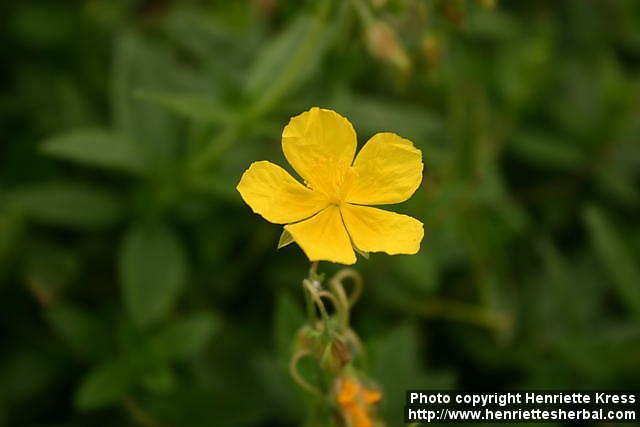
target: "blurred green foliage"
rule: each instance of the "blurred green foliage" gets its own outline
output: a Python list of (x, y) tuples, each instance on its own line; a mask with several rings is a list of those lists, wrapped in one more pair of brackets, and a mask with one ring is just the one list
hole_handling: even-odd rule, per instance
[[(405, 389), (455, 387), (622, 388), (640, 385), (640, 26), (640, 4), (632, 0), (504, 2), (424, 0), (224, 1), (89, 0), (64, 2), (27, 0), (0, 5), (1, 56), (0, 134), (0, 426), (36, 426), (267, 426), (300, 425), (305, 418), (304, 398), (287, 374), (288, 346), (302, 318), (300, 284), (309, 263), (295, 244), (276, 251), (280, 229), (250, 212), (234, 189), (240, 175), (253, 160), (269, 159), (284, 166), (279, 132), (290, 117), (315, 105), (336, 109), (352, 121), (362, 143), (377, 131), (393, 131), (413, 140), (425, 155), (424, 185), (401, 210), (424, 220), (426, 233), (421, 252), (413, 257), (372, 256), (356, 265), (365, 278), (365, 296), (354, 312), (354, 322), (368, 349), (365, 369), (383, 388), (382, 413), (389, 425), (399, 425)], [(322, 263), (320, 271), (333, 272), (338, 267)]]

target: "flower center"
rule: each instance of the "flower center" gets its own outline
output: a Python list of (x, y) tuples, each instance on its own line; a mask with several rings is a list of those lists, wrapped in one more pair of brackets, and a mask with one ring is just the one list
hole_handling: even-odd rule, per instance
[(342, 201), (338, 194), (333, 194), (328, 196), (329, 202), (331, 205), (338, 206), (342, 203)]
[(357, 173), (351, 166), (349, 168), (340, 173), (334, 173), (320, 177), (320, 178), (310, 182), (305, 181), (305, 184), (311, 188), (323, 194), (331, 205), (338, 206), (344, 203), (349, 191), (350, 191), (356, 177)]

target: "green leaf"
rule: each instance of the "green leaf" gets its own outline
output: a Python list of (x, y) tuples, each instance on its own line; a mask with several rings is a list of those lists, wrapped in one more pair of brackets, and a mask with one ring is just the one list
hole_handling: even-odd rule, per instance
[(159, 45), (150, 43), (141, 37), (128, 32), (115, 41), (113, 67), (113, 103), (115, 127), (118, 132), (137, 142), (148, 156), (152, 167), (165, 162), (174, 161), (179, 140), (177, 119), (164, 108), (135, 99), (134, 91), (152, 91), (175, 87), (174, 81), (181, 71), (172, 60), (168, 52)]
[(317, 69), (326, 50), (330, 27), (327, 24), (327, 2), (320, 2), (316, 15), (312, 17), (302, 14), (282, 32), (261, 49), (253, 65), (249, 71), (245, 87), (247, 94), (259, 100), (256, 106), (257, 112), (263, 112), (275, 104), (285, 93), (312, 76)]
[(192, 357), (201, 352), (219, 327), (219, 322), (217, 318), (210, 313), (199, 313), (173, 322), (153, 338), (153, 342), (156, 348), (161, 354), (170, 358), (175, 358), (182, 359)]
[[(258, 41), (263, 25), (252, 25), (239, 27), (231, 20), (225, 19), (225, 15), (202, 13), (202, 10), (187, 3), (181, 2), (172, 5), (171, 9), (163, 21), (166, 26), (168, 36), (194, 56), (207, 62), (207, 76), (221, 83), (220, 86), (228, 87), (228, 81), (235, 81), (240, 72), (244, 71), (247, 58), (252, 58), (258, 50)], [(215, 52), (224, 52), (224, 55), (216, 55)]]
[(637, 206), (640, 200), (640, 192), (635, 177), (635, 173), (629, 173), (616, 165), (605, 163), (600, 165), (595, 175), (594, 180), (597, 187), (606, 195), (617, 202), (632, 207)]
[(140, 146), (125, 137), (103, 129), (78, 129), (49, 138), (40, 145), (43, 152), (53, 157), (93, 166), (138, 174), (146, 172), (146, 158), (141, 151)]
[(92, 360), (96, 360), (104, 355), (104, 347), (107, 343), (107, 331), (96, 315), (88, 310), (69, 305), (56, 305), (47, 311), (46, 317), (52, 328), (56, 333), (78, 356)]
[(280, 249), (294, 242), (293, 236), (285, 229), (283, 229), (283, 231), (280, 237), (277, 247), (277, 249)]
[[(303, 14), (280, 33), (269, 41), (268, 44), (260, 49), (254, 63), (247, 76), (246, 89), (248, 93), (258, 93), (267, 89), (272, 83), (275, 76), (279, 76), (283, 69), (295, 54), (309, 33), (313, 20), (308, 15)], [(309, 69), (309, 64), (305, 64), (305, 70)]]
[(174, 305), (185, 283), (187, 275), (187, 257), (182, 243), (177, 235), (169, 228), (161, 224), (138, 224), (129, 230), (124, 240), (120, 253), (120, 277), (125, 303), (131, 317), (138, 326), (147, 326), (164, 318), (170, 311)]
[(57, 300), (67, 285), (77, 279), (79, 272), (78, 254), (64, 246), (40, 241), (28, 243), (25, 248), (22, 258), (22, 273), (26, 284), (39, 301), (45, 305), (49, 305)]
[(141, 384), (149, 391), (155, 394), (160, 395), (169, 393), (175, 388), (177, 380), (174, 373), (169, 367), (163, 366), (161, 367), (157, 367), (142, 375), (141, 380)]
[(576, 169), (585, 164), (586, 158), (580, 148), (571, 142), (562, 140), (555, 136), (551, 135), (532, 132), (523, 132), (514, 136), (511, 144), (509, 148), (516, 156), (525, 161), (536, 166), (547, 169)]
[(10, 207), (32, 220), (50, 225), (64, 226), (76, 228), (101, 228), (111, 226), (120, 221), (124, 215), (124, 207), (120, 199), (105, 190), (86, 185), (67, 183), (49, 182), (16, 189), (7, 194), (7, 202)]
[(199, 121), (218, 123), (230, 122), (235, 116), (229, 112), (227, 107), (221, 107), (211, 100), (195, 94), (185, 94), (165, 93), (157, 91), (137, 91), (135, 95), (139, 99), (158, 105), (178, 115)]
[(583, 213), (596, 252), (603, 266), (609, 274), (618, 291), (621, 300), (636, 316), (640, 315), (640, 270), (636, 261), (624, 243), (624, 239), (600, 208), (593, 206), (588, 206)]
[(75, 399), (76, 406), (81, 410), (91, 410), (103, 408), (114, 404), (118, 402), (128, 394), (133, 384), (133, 376), (126, 363), (120, 360), (116, 360), (100, 365), (90, 372), (85, 376), (76, 392)]

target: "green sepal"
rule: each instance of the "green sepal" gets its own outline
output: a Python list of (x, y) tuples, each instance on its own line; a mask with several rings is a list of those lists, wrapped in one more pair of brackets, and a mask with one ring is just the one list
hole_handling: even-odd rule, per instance
[(294, 242), (293, 236), (285, 229), (283, 229), (283, 231), (280, 237), (277, 247), (277, 249), (280, 249)]

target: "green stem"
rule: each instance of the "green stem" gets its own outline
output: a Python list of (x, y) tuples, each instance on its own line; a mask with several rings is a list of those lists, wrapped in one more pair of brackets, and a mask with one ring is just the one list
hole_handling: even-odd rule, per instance
[(412, 305), (411, 308), (415, 313), (428, 318), (441, 318), (471, 323), (476, 325), (490, 328), (501, 332), (508, 331), (512, 326), (512, 318), (508, 314), (489, 310), (481, 307), (452, 300), (442, 299), (432, 299), (423, 303)]
[(313, 326), (316, 321), (316, 313), (313, 300), (311, 295), (306, 286), (303, 280), (303, 291), (305, 298), (305, 302), (307, 313), (308, 323)]
[(353, 306), (361, 296), (363, 289), (363, 280), (361, 275), (356, 270), (349, 268), (345, 268), (336, 273), (331, 280), (335, 283), (343, 284), (341, 283), (347, 279), (352, 279), (354, 288), (351, 293), (347, 298), (348, 299), (349, 307), (353, 307)]
[[(329, 319), (329, 316), (325, 306), (317, 291), (316, 291), (311, 283), (308, 279), (303, 280), (303, 285), (306, 291), (309, 295), (312, 300), (317, 306), (321, 314), (322, 318), (325, 322)], [(315, 316), (315, 310), (314, 313)]]
[(300, 360), (305, 357), (311, 355), (310, 351), (302, 350), (293, 355), (290, 361), (289, 368), (290, 374), (293, 379), (301, 388), (314, 395), (318, 397), (322, 397), (322, 392), (316, 387), (310, 384), (300, 373), (297, 367)]
[(303, 280), (303, 292), (305, 297), (305, 301), (307, 313), (308, 321), (310, 325), (314, 325), (316, 320), (316, 312), (312, 295), (307, 286), (307, 282), (316, 280), (317, 276), (317, 271), (319, 262), (314, 260), (311, 264), (307, 278)]
[(342, 325), (346, 327), (348, 324), (348, 319), (346, 316), (347, 311), (347, 307), (342, 304), (338, 297), (332, 293), (324, 290), (316, 292), (316, 294), (320, 299), (323, 298), (330, 300), (335, 310), (340, 317), (342, 321)]
[(330, 286), (333, 291), (335, 295), (336, 302), (333, 304), (340, 304), (335, 307), (342, 315), (343, 326), (346, 328), (349, 326), (350, 319), (349, 313), (350, 307), (349, 300), (343, 287), (340, 281), (330, 280)]
[(313, 278), (317, 277), (317, 271), (319, 263), (319, 261), (313, 261), (311, 264), (309, 272), (309, 278)]
[(501, 333), (508, 332), (513, 328), (513, 321), (512, 316), (505, 312), (493, 311), (477, 305), (466, 303), (444, 298), (432, 298), (426, 301), (416, 301), (412, 299), (395, 297), (386, 299), (390, 304), (397, 309), (402, 311), (406, 311), (425, 318), (437, 318), (469, 323), (494, 330)]

